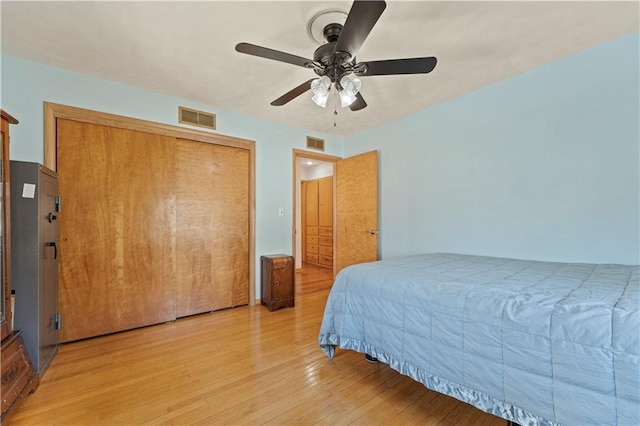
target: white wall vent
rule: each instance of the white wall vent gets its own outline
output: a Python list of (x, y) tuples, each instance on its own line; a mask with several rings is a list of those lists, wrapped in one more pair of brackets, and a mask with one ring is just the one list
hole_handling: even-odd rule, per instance
[(203, 127), (215, 130), (216, 128), (216, 115), (214, 114), (187, 108), (183, 107), (179, 107), (179, 122), (183, 123)]
[(316, 137), (307, 136), (306, 141), (306, 145), (308, 149), (312, 149), (320, 151), (324, 151), (325, 149), (325, 143), (324, 139), (314, 138)]

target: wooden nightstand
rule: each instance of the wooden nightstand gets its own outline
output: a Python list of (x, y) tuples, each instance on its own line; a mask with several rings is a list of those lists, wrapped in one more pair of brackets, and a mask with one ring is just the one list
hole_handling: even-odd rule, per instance
[(261, 256), (262, 287), (261, 292), (261, 303), (267, 306), (270, 312), (283, 307), (294, 307), (295, 279), (294, 267), (295, 269), (294, 257), (282, 254), (266, 255)]

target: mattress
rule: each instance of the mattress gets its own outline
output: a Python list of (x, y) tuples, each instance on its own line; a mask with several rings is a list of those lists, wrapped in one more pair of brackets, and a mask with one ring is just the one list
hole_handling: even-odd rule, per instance
[(640, 267), (635, 265), (560, 263), (441, 253), (434, 253), (349, 266), (338, 274), (328, 298), (319, 336), (320, 347), (331, 358), (337, 347), (370, 354), (399, 372), (420, 382), (429, 388), (471, 404), (482, 410), (521, 424), (612, 425), (640, 425)]

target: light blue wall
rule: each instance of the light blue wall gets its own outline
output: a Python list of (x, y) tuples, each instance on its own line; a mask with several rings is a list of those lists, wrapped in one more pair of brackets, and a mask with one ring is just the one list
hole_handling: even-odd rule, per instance
[(346, 139), (344, 156), (376, 149), (380, 154), (380, 216), (381, 256), (390, 257), (412, 253), (442, 251), (561, 261), (639, 263), (640, 237), (639, 34), (635, 33), (376, 128)]
[[(271, 253), (292, 253), (292, 148), (305, 149), (307, 134), (325, 139), (327, 154), (342, 155), (342, 139), (282, 125), (209, 105), (204, 105), (154, 92), (12, 57), (3, 54), (1, 66), (1, 107), (21, 122), (11, 129), (11, 158), (15, 160), (42, 162), (44, 158), (43, 133), (43, 102), (46, 101), (163, 123), (182, 126), (178, 121), (178, 105), (217, 113), (217, 133), (256, 141), (256, 272), (259, 270), (259, 255)], [(259, 298), (259, 271), (256, 276), (256, 294)], [(282, 218), (278, 216), (278, 207), (285, 207), (285, 214)]]
[[(379, 127), (341, 140), (325, 135), (313, 135), (327, 139), (327, 153), (347, 156), (374, 149), (380, 150), (380, 223), (382, 257), (422, 252), (443, 251), (563, 261), (639, 263), (640, 252), (639, 39), (635, 33)], [(303, 148), (307, 132), (208, 105), (196, 103), (23, 60), (4, 55), (2, 59), (1, 106), (21, 121), (12, 128), (12, 158), (20, 160), (43, 162), (42, 102), (48, 101), (176, 125), (178, 104), (217, 113), (218, 133), (256, 140), (256, 253), (291, 252), (292, 148)], [(277, 207), (285, 207), (286, 215), (278, 218)]]

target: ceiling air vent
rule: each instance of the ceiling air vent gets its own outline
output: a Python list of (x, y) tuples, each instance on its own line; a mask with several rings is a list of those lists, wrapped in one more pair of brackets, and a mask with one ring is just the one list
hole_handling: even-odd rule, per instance
[(179, 107), (179, 122), (181, 123), (204, 127), (215, 130), (216, 128), (216, 115), (183, 107)]
[(306, 141), (306, 145), (308, 149), (312, 149), (322, 151), (326, 150), (325, 149), (325, 141), (322, 139), (317, 138), (309, 136), (307, 136)]

